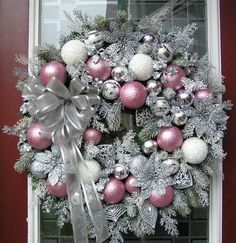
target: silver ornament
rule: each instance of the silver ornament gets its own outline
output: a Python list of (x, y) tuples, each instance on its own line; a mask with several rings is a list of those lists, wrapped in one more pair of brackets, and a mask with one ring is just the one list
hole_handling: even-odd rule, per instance
[(186, 90), (181, 90), (177, 93), (176, 98), (178, 103), (181, 107), (185, 107), (190, 106), (193, 102), (193, 94), (190, 92)]
[(145, 44), (146, 43), (150, 44), (156, 42), (158, 40), (155, 36), (155, 35), (151, 33), (146, 33), (148, 34), (145, 34), (142, 40)]
[(106, 211), (105, 213), (107, 220), (108, 220), (112, 221), (117, 222), (122, 215), (126, 212), (124, 205), (118, 204), (120, 205), (110, 205), (106, 207)]
[(177, 174), (173, 178), (176, 183), (175, 186), (176, 189), (182, 189), (190, 187), (193, 185), (193, 179), (191, 173), (187, 170), (180, 169)]
[(180, 111), (173, 114), (173, 123), (178, 126), (182, 126), (182, 125), (186, 124), (186, 123), (188, 119), (188, 118), (184, 112)]
[(149, 93), (150, 92), (155, 92), (157, 95), (160, 94), (161, 90), (162, 92), (162, 83), (159, 81), (157, 81), (152, 79), (148, 81), (146, 87)]
[(145, 141), (142, 147), (143, 150), (145, 154), (150, 154), (157, 150), (157, 146), (158, 146), (156, 141), (154, 140), (148, 140), (146, 141)]
[(169, 170), (170, 172), (170, 176), (172, 174), (174, 174), (179, 170), (180, 166), (179, 162), (177, 160), (173, 159), (169, 159), (165, 160), (161, 163), (166, 166)]
[(156, 116), (158, 117), (162, 117), (162, 116), (167, 114), (169, 111), (170, 106), (166, 98), (162, 97), (157, 97), (157, 99), (156, 103), (152, 106), (150, 108), (151, 112)]
[(154, 229), (155, 228), (158, 214), (157, 208), (155, 207), (150, 203), (149, 203), (146, 199), (140, 207), (139, 205), (139, 212), (141, 217), (144, 221), (145, 222), (149, 225)]
[(128, 73), (128, 69), (126, 67), (120, 66), (116, 66), (118, 67), (113, 68), (111, 72), (111, 75), (113, 79), (119, 82), (121, 82), (125, 81), (125, 77), (126, 77)]
[(143, 173), (143, 169), (146, 165), (148, 163), (148, 159), (145, 156), (141, 155), (136, 155), (138, 156), (134, 156), (131, 160), (129, 168), (131, 173), (135, 176), (137, 176), (139, 173)]
[(41, 163), (37, 161), (33, 161), (30, 168), (30, 171), (33, 176), (37, 178), (42, 179), (46, 177), (46, 175), (44, 171), (45, 167), (44, 169), (44, 164)]
[(162, 45), (161, 43), (158, 49), (158, 57), (163, 60), (167, 62), (170, 62), (172, 60), (173, 56), (173, 51), (171, 47), (167, 44), (163, 43)]
[(120, 89), (121, 88), (119, 83), (117, 81), (113, 80), (108, 80), (104, 82), (102, 86), (102, 95), (105, 99), (112, 100), (117, 99), (119, 97)]
[(129, 174), (128, 167), (124, 164), (119, 163), (115, 165), (113, 173), (116, 178), (120, 180), (122, 180), (128, 177)]
[(103, 47), (104, 41), (102, 40), (102, 36), (100, 34), (97, 30), (92, 30), (94, 31), (90, 31), (88, 34), (88, 42), (94, 44), (97, 49), (101, 49), (99, 48)]

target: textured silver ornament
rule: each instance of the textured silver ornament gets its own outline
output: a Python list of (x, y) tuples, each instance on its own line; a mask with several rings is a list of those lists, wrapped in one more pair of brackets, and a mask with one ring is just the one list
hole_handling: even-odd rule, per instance
[(121, 82), (125, 81), (126, 77), (128, 74), (128, 69), (126, 67), (122, 66), (116, 66), (118, 67), (114, 67), (111, 72), (111, 74), (112, 78), (116, 81)]
[(166, 161), (165, 159), (162, 163), (163, 165), (169, 169), (170, 176), (171, 174), (175, 174), (177, 171), (178, 173), (178, 171), (180, 167), (180, 165), (178, 161), (174, 159), (167, 159)]
[(162, 83), (159, 81), (157, 81), (152, 79), (148, 81), (146, 87), (149, 93), (150, 92), (155, 92), (156, 95), (160, 94), (160, 93), (162, 90)]
[(182, 189), (190, 187), (193, 185), (193, 181), (191, 173), (187, 170), (184, 170), (180, 169), (176, 175), (174, 177), (175, 183), (176, 181), (175, 188), (178, 189)]
[(33, 161), (31, 165), (30, 170), (31, 174), (35, 177), (41, 179), (46, 177), (45, 171), (45, 167), (44, 164), (41, 163), (37, 161)]
[(188, 118), (187, 116), (184, 112), (180, 111), (173, 114), (173, 123), (178, 126), (182, 126), (182, 125), (186, 124), (187, 120), (188, 122)]
[(163, 60), (167, 62), (170, 62), (172, 60), (173, 56), (173, 51), (171, 47), (167, 44), (163, 43), (162, 45), (161, 43), (158, 49), (158, 57)]
[(157, 150), (157, 148), (158, 146), (156, 141), (154, 140), (148, 140), (146, 141), (145, 141), (142, 147), (143, 150), (145, 154), (150, 154)]
[(120, 180), (122, 180), (128, 177), (129, 173), (128, 167), (124, 164), (118, 163), (119, 164), (115, 164), (113, 173), (116, 178)]
[(193, 94), (190, 92), (186, 90), (181, 90), (177, 93), (176, 98), (178, 103), (181, 107), (185, 107), (190, 106), (193, 102)]
[(170, 106), (166, 98), (164, 97), (157, 97), (157, 99), (156, 103), (152, 106), (150, 108), (151, 111), (154, 115), (158, 117), (162, 117), (162, 116), (167, 114), (169, 112)]
[(118, 205), (110, 205), (106, 207), (106, 211), (105, 213), (107, 220), (111, 220), (112, 221), (117, 222), (121, 216), (125, 213), (125, 209), (124, 205), (120, 204)]
[(148, 160), (145, 156), (141, 155), (138, 155), (134, 157), (131, 160), (130, 164), (130, 168), (129, 168), (131, 173), (136, 177), (138, 174), (143, 172), (143, 168), (145, 167), (148, 162)]
[(150, 43), (158, 42), (158, 40), (155, 36), (155, 35), (151, 33), (146, 33), (148, 34), (145, 34), (142, 40), (143, 43), (152, 44)]
[(102, 46), (103, 48), (104, 42), (102, 39), (102, 36), (100, 34), (97, 30), (93, 30), (89, 32), (88, 35), (88, 39), (89, 43), (90, 43), (94, 44), (97, 49), (100, 49)]
[(120, 90), (120, 86), (118, 82), (114, 80), (107, 80), (107, 82), (106, 80), (102, 86), (102, 95), (105, 99), (112, 100), (117, 99), (119, 96)]
[(139, 212), (142, 219), (149, 225), (154, 229), (155, 228), (158, 214), (157, 212), (157, 208), (155, 207), (150, 203), (146, 200), (145, 200), (141, 206), (139, 206)]

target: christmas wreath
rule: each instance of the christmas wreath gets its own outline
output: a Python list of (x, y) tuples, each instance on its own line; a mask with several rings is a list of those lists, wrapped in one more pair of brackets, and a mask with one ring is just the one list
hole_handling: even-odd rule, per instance
[(51, 45), (44, 45), (35, 48), (33, 59), (28, 62), (24, 56), (17, 56), (17, 61), (30, 67), (30, 75), (24, 68), (15, 70), (19, 80), (17, 87), (22, 93), (23, 103), (20, 109), (22, 117), (14, 127), (4, 127), (5, 132), (19, 136), (18, 148), (20, 152), (20, 158), (15, 165), (15, 169), (20, 172), (26, 171), (32, 179), (32, 184), (41, 202), (43, 211), (50, 212), (53, 208), (58, 216), (58, 226), (62, 227), (65, 221), (71, 220), (73, 226), (75, 242), (87, 242), (87, 234), (92, 238), (97, 237), (99, 243), (109, 237), (111, 242), (123, 242), (123, 235), (131, 231), (138, 237), (153, 234), (158, 219), (172, 237), (178, 235), (176, 214), (186, 217), (191, 211), (191, 207), (205, 207), (209, 205), (208, 193), (211, 177), (219, 173), (219, 164), (224, 156), (221, 144), (228, 117), (225, 111), (231, 109), (231, 103), (227, 101), (222, 102), (220, 96), (225, 90), (221, 77), (209, 75), (210, 67), (206, 56), (201, 57), (196, 53), (192, 54), (193, 34), (197, 28), (195, 23), (182, 28), (176, 27), (168, 32), (163, 30), (161, 21), (163, 13), (144, 18), (138, 23), (128, 19), (126, 14), (122, 12), (112, 21), (99, 16), (92, 20), (75, 9), (75, 18), (66, 15), (73, 23), (73, 30), (69, 35), (61, 36), (59, 49)]

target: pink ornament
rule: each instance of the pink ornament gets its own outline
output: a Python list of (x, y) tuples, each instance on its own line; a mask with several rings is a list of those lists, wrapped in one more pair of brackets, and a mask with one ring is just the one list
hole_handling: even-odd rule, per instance
[(132, 193), (136, 192), (139, 193), (141, 191), (139, 187), (135, 187), (134, 184), (137, 180), (137, 178), (131, 175), (125, 180), (125, 187), (128, 192)]
[(166, 127), (161, 129), (157, 137), (157, 141), (158, 145), (160, 148), (169, 152), (171, 152), (180, 147), (182, 147), (181, 146), (183, 142), (183, 135), (180, 129), (174, 126), (170, 126), (172, 127)]
[(147, 90), (145, 86), (139, 82), (137, 81), (133, 81), (131, 82), (125, 83), (122, 87), (120, 91), (120, 99), (123, 105), (128, 108), (132, 109), (136, 109), (144, 105), (146, 100), (147, 94)]
[(119, 202), (124, 198), (125, 194), (125, 187), (124, 183), (120, 180), (115, 178), (116, 177), (109, 177), (110, 181), (107, 183), (103, 192), (104, 199), (103, 200), (107, 203), (114, 204)]
[(194, 95), (194, 97), (200, 100), (208, 99), (212, 99), (213, 97), (213, 93), (207, 88), (203, 89), (201, 89), (197, 91), (196, 92)]
[(90, 128), (86, 129), (83, 135), (84, 141), (87, 142), (91, 143), (95, 145), (99, 144), (102, 138), (102, 133), (98, 130), (95, 128)]
[(154, 190), (148, 200), (152, 205), (158, 208), (164, 208), (170, 205), (174, 198), (174, 190), (171, 186), (165, 188), (165, 193), (163, 194), (161, 194)]
[(51, 79), (54, 77), (64, 83), (67, 79), (68, 75), (65, 66), (61, 63), (56, 61), (52, 61), (48, 63), (46, 63), (42, 68), (41, 66), (40, 73), (40, 79), (42, 83), (46, 86), (50, 80)]
[(59, 197), (63, 197), (67, 196), (67, 192), (66, 183), (64, 182), (59, 181), (57, 184), (53, 185), (48, 181), (47, 182), (47, 188), (49, 193), (54, 196)]
[(52, 144), (52, 140), (50, 138), (43, 136), (42, 131), (44, 129), (45, 129), (43, 125), (40, 123), (36, 123), (32, 125), (31, 126), (27, 132), (27, 140), (30, 146), (34, 148), (34, 149), (41, 150), (45, 149), (51, 145)]
[(166, 69), (163, 74), (163, 80), (164, 78), (163, 87), (166, 88), (171, 88), (175, 90), (178, 90), (182, 88), (183, 87), (182, 78), (186, 76), (186, 75), (183, 69), (180, 67), (176, 65), (170, 64)]
[(86, 63), (89, 70), (88, 75), (89, 75), (94, 78), (105, 81), (106, 80), (110, 77), (111, 73), (111, 68), (107, 62), (100, 58), (97, 63), (92, 56), (91, 59), (90, 57)]

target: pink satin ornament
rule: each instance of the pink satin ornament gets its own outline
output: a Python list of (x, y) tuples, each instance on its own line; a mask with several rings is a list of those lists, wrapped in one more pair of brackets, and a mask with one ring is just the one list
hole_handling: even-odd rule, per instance
[(52, 144), (52, 140), (50, 138), (43, 136), (42, 131), (44, 129), (45, 129), (43, 125), (40, 123), (36, 123), (32, 125), (31, 125), (29, 129), (27, 131), (27, 135), (26, 133), (28, 143), (30, 146), (37, 150), (42, 150), (47, 148)]
[(148, 199), (149, 202), (154, 206), (158, 208), (164, 208), (170, 205), (174, 198), (174, 190), (171, 186), (165, 188), (165, 192), (164, 195), (160, 194), (156, 191), (154, 190), (151, 195)]
[(113, 204), (120, 202), (124, 197), (125, 195), (125, 187), (124, 183), (120, 180), (114, 177), (109, 177), (110, 180), (106, 185), (104, 189), (103, 194), (104, 198), (103, 199), (106, 203)]
[(133, 81), (131, 82), (125, 83), (122, 87), (120, 91), (120, 100), (124, 106), (131, 109), (135, 109), (139, 108), (144, 105), (147, 97), (147, 90), (145, 86), (139, 82), (137, 81)]
[(42, 83), (46, 86), (50, 80), (51, 79), (54, 77), (64, 83), (67, 80), (68, 74), (65, 67), (62, 63), (56, 61), (52, 61), (45, 64), (45, 65), (41, 67), (40, 72), (40, 79)]
[(67, 196), (67, 192), (66, 183), (64, 182), (59, 181), (57, 184), (53, 185), (48, 181), (47, 182), (47, 186), (48, 192), (52, 195), (56, 197), (63, 197)]
[(125, 180), (125, 187), (128, 192), (132, 193), (136, 192), (138, 193), (142, 190), (138, 187), (135, 187), (134, 184), (137, 180), (137, 178), (131, 175)]
[(182, 78), (186, 76), (185, 71), (180, 67), (176, 65), (172, 64), (166, 68), (166, 69), (163, 74), (163, 80), (164, 78), (163, 87), (166, 88), (171, 88), (175, 90), (179, 90), (184, 87), (183, 86)]
[(95, 62), (93, 57), (90, 57), (86, 63), (89, 71), (88, 74), (89, 75), (93, 78), (95, 79), (96, 78), (104, 81), (108, 79), (111, 75), (111, 68), (107, 62), (100, 58), (98, 61), (99, 62)]
[(195, 92), (194, 97), (200, 100), (211, 99), (213, 98), (213, 93), (207, 88), (203, 89), (201, 89)]
[(91, 143), (95, 145), (99, 144), (101, 141), (102, 137), (102, 133), (100, 131), (95, 128), (89, 128), (87, 129), (86, 129), (83, 135), (84, 141), (87, 142)]
[(157, 141), (158, 145), (161, 149), (166, 151), (171, 152), (182, 146), (183, 140), (183, 135), (180, 129), (174, 126), (170, 126), (172, 127), (166, 127), (161, 129), (157, 137)]

